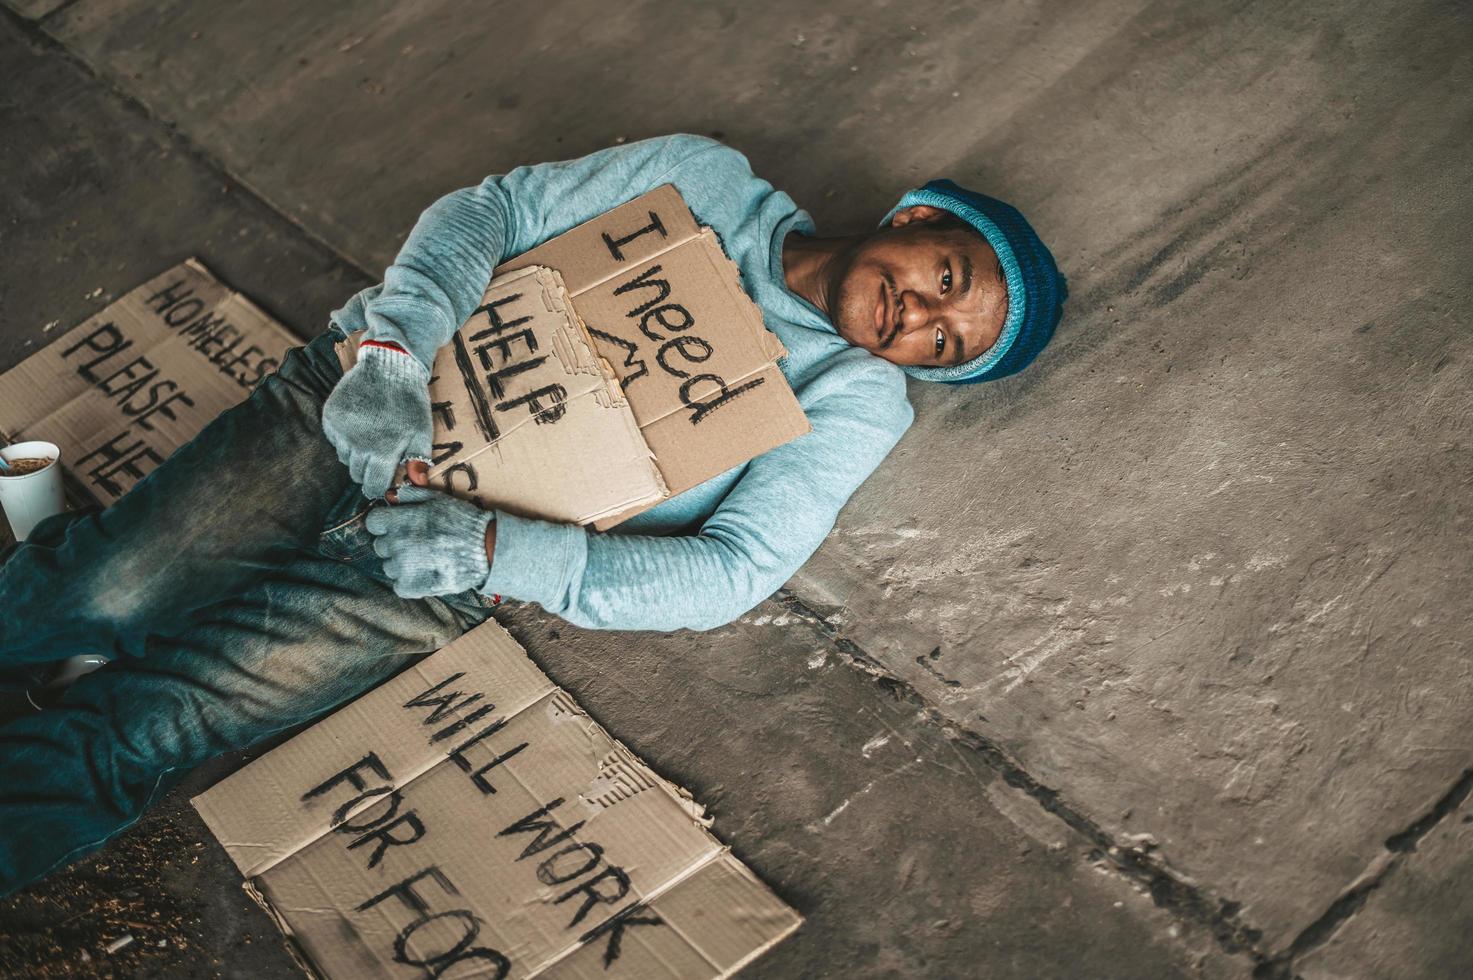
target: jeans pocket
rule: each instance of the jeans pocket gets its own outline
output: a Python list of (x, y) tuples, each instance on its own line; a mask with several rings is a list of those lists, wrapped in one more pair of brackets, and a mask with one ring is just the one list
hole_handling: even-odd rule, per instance
[(366, 503), (361, 510), (350, 518), (322, 532), (319, 536), (318, 549), (324, 556), (343, 562), (355, 562), (373, 554), (373, 537), (366, 529), (365, 519), (372, 506)]

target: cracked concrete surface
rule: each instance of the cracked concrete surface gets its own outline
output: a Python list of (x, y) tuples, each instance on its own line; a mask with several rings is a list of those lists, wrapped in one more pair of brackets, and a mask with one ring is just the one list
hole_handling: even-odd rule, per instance
[[(779, 597), (728, 629), (697, 637), (590, 636), (525, 610), (516, 619), (531, 653), (651, 763), (716, 805), (719, 830), (812, 921), (755, 970), (763, 975), (1220, 976), (1451, 977), (1470, 973), (1467, 884), (1459, 880), (1473, 682), (1468, 666), (1470, 448), (1469, 207), (1473, 184), (1473, 17), (1458, 3), (1103, 3), (635, 4), (613, 13), (579, 0), (557, 11), (447, 1), (237, 5), (129, 0), (6, 0), (4, 125), (32, 151), (0, 163), (5, 181), (4, 364), (21, 359), (49, 320), (71, 323), (155, 270), (193, 252), (304, 335), (391, 257), (421, 208), (443, 192), (524, 161), (569, 157), (615, 141), (680, 130), (720, 134), (834, 232), (883, 213), (900, 189), (941, 173), (1016, 201), (1038, 224), (1070, 278), (1071, 300), (1055, 346), (1024, 376), (968, 390), (911, 385), (917, 426), (844, 512), (831, 539)], [(948, 765), (905, 765), (865, 712), (901, 712), (908, 738)], [(761, 745), (775, 774), (754, 781), (728, 743)], [(959, 850), (973, 879), (949, 881), (942, 856)], [(218, 870), (179, 887), (235, 888)]]

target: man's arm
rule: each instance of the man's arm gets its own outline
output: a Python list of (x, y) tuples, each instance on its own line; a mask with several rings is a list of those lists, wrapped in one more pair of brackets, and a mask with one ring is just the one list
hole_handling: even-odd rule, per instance
[(814, 552), (831, 529), (839, 510), (894, 446), (913, 418), (900, 373), (878, 364), (865, 352), (855, 348), (840, 355), (835, 366), (811, 383), (824, 389), (806, 410), (814, 431), (757, 457), (697, 535), (678, 537), (594, 534), (582, 528), (498, 514), (490, 573), (481, 591), (541, 604), (545, 609), (583, 627), (615, 629), (711, 629), (730, 622), (776, 591)]
[(386, 493), (401, 462), (429, 459), (433, 430), (427, 386), (437, 351), (470, 315), (482, 296), (496, 264), (674, 177), (683, 191), (716, 190), (716, 201), (729, 201), (734, 194), (752, 194), (767, 186), (747, 173), (745, 182), (728, 179), (745, 158), (713, 141), (694, 136), (672, 136), (600, 151), (578, 160), (519, 168), (443, 197), (423, 212), (381, 285), (357, 294), (333, 319), (364, 322), (367, 330), (357, 363), (346, 372), (323, 406), (322, 429), (352, 477), (370, 500)]
[(366, 339), (394, 344), (413, 354), (427, 368), (432, 367), (435, 355), (478, 305), (497, 264), (672, 179), (697, 196), (708, 177), (699, 158), (741, 157), (733, 151), (703, 137), (676, 135), (608, 148), (575, 160), (521, 167), (443, 196), (423, 212), (384, 277), (382, 290), (365, 305)]

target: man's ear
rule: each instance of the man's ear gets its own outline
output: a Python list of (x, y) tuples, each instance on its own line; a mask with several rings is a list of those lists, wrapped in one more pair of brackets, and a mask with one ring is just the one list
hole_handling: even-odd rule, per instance
[(908, 224), (932, 222), (948, 216), (949, 212), (936, 207), (925, 205), (914, 205), (898, 210), (891, 218), (891, 227), (900, 227)]

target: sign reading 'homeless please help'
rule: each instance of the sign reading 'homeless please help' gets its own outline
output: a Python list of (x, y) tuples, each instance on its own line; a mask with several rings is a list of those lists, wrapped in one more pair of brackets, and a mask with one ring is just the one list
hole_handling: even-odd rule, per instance
[(247, 879), (247, 888), (285, 931), (305, 968), (333, 980), (569, 977), (614, 980), (692, 980), (728, 976), (798, 927), (801, 920), (709, 834), (701, 807), (611, 738), (533, 664), (504, 630), (493, 622), (483, 625), (254, 762), (194, 800), (195, 806)]
[(196, 260), (191, 258), (133, 290), (0, 377), (0, 428), (9, 442), (39, 439), (58, 444), (67, 470), (103, 505), (117, 499), (222, 411), (243, 400), (259, 380), (276, 369), (287, 349), (296, 343), (285, 330), (250, 301), (218, 281)]

